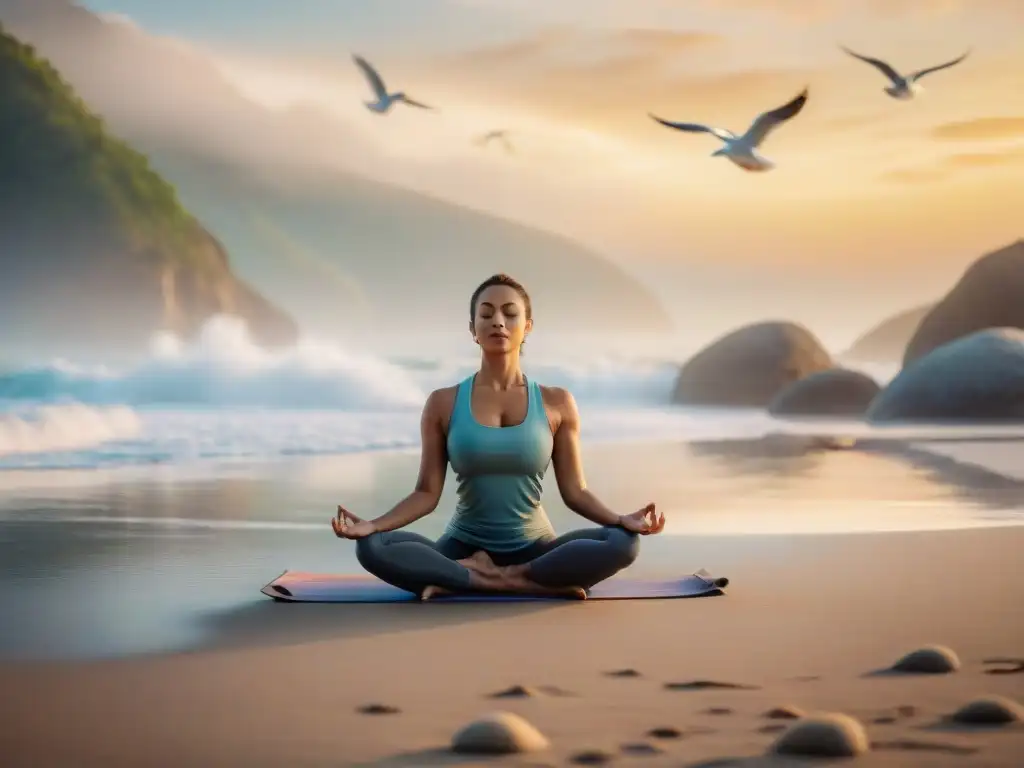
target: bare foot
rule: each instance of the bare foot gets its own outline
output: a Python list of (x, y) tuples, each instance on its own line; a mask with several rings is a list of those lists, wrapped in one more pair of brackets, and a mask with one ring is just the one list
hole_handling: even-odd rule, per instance
[(485, 551), (481, 550), (476, 552), (468, 558), (456, 561), (471, 571), (486, 576), (493, 576), (497, 575), (497, 566)]
[[(582, 587), (546, 587), (530, 580), (526, 575), (529, 565), (498, 567), (485, 551), (477, 551), (471, 557), (456, 561), (470, 571), (470, 586), (472, 590), (484, 592), (558, 596), (583, 600), (588, 596)], [(427, 586), (419, 597), (423, 601), (448, 594), (453, 594), (452, 591), (436, 586)]]
[(420, 601), (427, 601), (435, 597), (453, 593), (451, 591), (437, 586), (427, 586), (420, 595)]
[(581, 587), (548, 587), (537, 583), (528, 578), (526, 574), (529, 568), (529, 564), (497, 568), (503, 580), (502, 591), (524, 594), (561, 596), (569, 598), (585, 600), (587, 596), (586, 590)]

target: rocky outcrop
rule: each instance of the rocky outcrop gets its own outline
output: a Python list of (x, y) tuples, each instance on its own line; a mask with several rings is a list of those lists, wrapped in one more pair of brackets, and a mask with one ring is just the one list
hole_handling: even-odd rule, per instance
[(872, 402), (867, 414), (868, 420), (874, 422), (912, 421), (1024, 421), (1024, 330), (1013, 328), (999, 328), (979, 331), (944, 345), (907, 365)]
[(817, 416), (858, 417), (863, 415), (874, 398), (882, 389), (872, 377), (860, 372), (844, 368), (833, 368), (812, 374), (794, 382), (781, 391), (768, 406), (769, 414), (780, 416)]
[(770, 321), (745, 326), (714, 341), (683, 365), (676, 380), (673, 401), (678, 404), (712, 406), (766, 407), (785, 387), (809, 375), (833, 367), (831, 357), (816, 337), (805, 327), (791, 322)]
[(245, 320), (255, 341), (270, 345), (292, 342), (298, 333), (293, 321), (234, 275), (223, 246), (179, 204), (174, 188), (150, 168), (147, 159), (108, 133), (105, 127), (44, 59), (0, 27), (0, 170), (0, 320), (5, 342), (37, 345), (44, 350), (68, 350), (98, 344), (132, 349), (147, 343), (154, 331), (169, 330), (188, 337), (214, 314), (236, 315)]
[(967, 269), (954, 287), (923, 319), (907, 346), (903, 359), (904, 366), (926, 355), (938, 347), (983, 329), (1005, 327), (1024, 328), (1024, 239), (980, 257)]
[(840, 357), (846, 360), (879, 363), (897, 363), (901, 361), (908, 344), (925, 316), (933, 309), (934, 304), (929, 304), (904, 311), (888, 318), (859, 337)]

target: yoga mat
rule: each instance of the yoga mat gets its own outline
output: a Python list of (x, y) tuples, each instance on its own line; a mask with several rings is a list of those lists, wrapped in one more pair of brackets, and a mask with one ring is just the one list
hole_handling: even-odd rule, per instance
[[(381, 603), (420, 601), (416, 595), (390, 585), (371, 575), (348, 575), (294, 571), (286, 571), (261, 589), (262, 593), (278, 601), (293, 602)], [(667, 599), (723, 595), (729, 579), (713, 576), (703, 569), (680, 578), (664, 580), (648, 580), (618, 576), (597, 584), (588, 594), (588, 600)], [(567, 600), (572, 598), (527, 595), (478, 593), (439, 596), (427, 602), (510, 602)]]

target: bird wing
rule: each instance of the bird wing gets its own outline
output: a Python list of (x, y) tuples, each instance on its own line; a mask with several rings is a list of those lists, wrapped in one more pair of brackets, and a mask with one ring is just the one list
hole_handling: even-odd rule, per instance
[(902, 77), (893, 67), (883, 60), (859, 54), (841, 45), (843, 51), (851, 56), (874, 66), (893, 82), (897, 84), (902, 81)]
[(358, 55), (353, 55), (354, 62), (359, 66), (368, 82), (378, 98), (382, 99), (387, 97), (387, 90), (383, 80), (377, 71), (365, 59)]
[(774, 129), (784, 122), (794, 117), (803, 109), (808, 97), (808, 88), (806, 88), (795, 97), (783, 106), (763, 113), (756, 118), (742, 138), (753, 147), (759, 146)]
[(927, 74), (951, 67), (961, 62), (970, 54), (970, 49), (960, 56), (948, 62), (919, 70), (911, 74), (907, 79), (911, 81), (915, 81)]
[(403, 94), (403, 95), (401, 100), (406, 104), (413, 107), (430, 110), (434, 109), (434, 108), (423, 103), (411, 99)]
[(709, 133), (724, 141), (736, 138), (734, 134), (728, 130), (700, 124), (669, 121), (649, 113), (649, 117), (665, 126), (682, 131), (700, 133)]

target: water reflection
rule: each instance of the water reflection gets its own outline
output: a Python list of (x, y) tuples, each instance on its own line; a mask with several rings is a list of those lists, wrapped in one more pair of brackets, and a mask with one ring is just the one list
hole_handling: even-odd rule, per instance
[[(257, 590), (286, 569), (358, 572), (353, 544), (333, 537), (328, 522), (338, 502), (367, 517), (382, 513), (412, 489), (418, 458), (413, 452), (234, 466), (221, 477), (162, 471), (153, 475), (84, 475), (76, 486), (66, 472), (60, 483), (9, 484), (0, 501), (0, 612), (21, 619), (1, 625), (0, 654), (20, 656), (107, 655), (184, 648), (244, 630), (252, 639), (289, 636), (282, 613)], [(782, 562), (795, 533), (941, 528), (1022, 522), (1024, 483), (919, 451), (845, 450), (815, 440), (600, 446), (584, 452), (589, 485), (612, 507), (627, 512), (655, 499), (668, 514), (667, 535), (645, 540), (637, 573), (664, 575), (701, 567), (724, 568), (746, 557)], [(438, 511), (411, 526), (431, 538), (441, 535), (454, 503), (454, 482), (449, 477)], [(543, 501), (559, 531), (588, 524), (561, 504), (553, 477), (549, 477)], [(339, 623), (328, 610), (318, 625), (328, 635)], [(776, 534), (742, 539), (734, 534)]]

